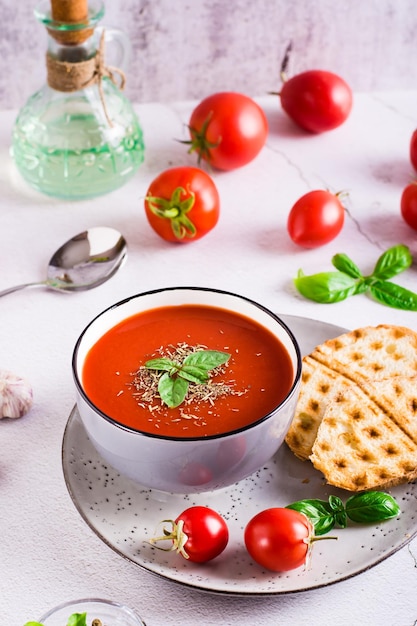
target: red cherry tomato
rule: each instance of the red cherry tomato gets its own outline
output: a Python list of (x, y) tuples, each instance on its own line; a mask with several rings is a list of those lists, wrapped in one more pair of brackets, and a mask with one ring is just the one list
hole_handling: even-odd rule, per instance
[(412, 135), (411, 137), (410, 144), (410, 160), (413, 167), (417, 172), (417, 130), (415, 130)]
[(348, 84), (339, 76), (330, 72), (318, 70), (311, 70), (299, 74), (287, 80), (282, 87), (280, 94), (281, 104), (284, 110), (299, 126), (313, 133), (319, 133), (333, 129), (341, 125), (347, 118), (351, 111), (353, 100), (352, 92)]
[(198, 240), (212, 230), (218, 221), (220, 212), (220, 200), (218, 191), (211, 177), (201, 169), (192, 167), (178, 167), (166, 170), (153, 180), (147, 192), (144, 204), (147, 218), (151, 226), (159, 236), (167, 241), (185, 243)]
[(270, 508), (259, 513), (250, 520), (245, 529), (244, 538), (246, 548), (253, 560), (266, 569), (277, 572), (288, 571), (299, 567), (305, 563), (311, 549), (311, 545), (314, 537), (313, 527), (307, 516), (295, 510), (284, 508)]
[(287, 227), (289, 234), (294, 243), (307, 248), (313, 248), (318, 247), (327, 243), (334, 239), (341, 231), (344, 223), (344, 208), (337, 195), (324, 190), (314, 190), (306, 194), (299, 198), (292, 208), (288, 216)]
[(266, 142), (268, 127), (266, 117), (263, 111), (255, 101), (245, 95), (232, 92), (221, 92), (212, 95), (201, 101), (193, 111), (189, 123), (191, 142), (190, 152), (194, 151), (198, 154), (199, 160), (203, 159), (213, 167), (222, 170), (232, 170), (245, 165), (256, 157)]
[(175, 551), (185, 558), (193, 562), (202, 563), (213, 559), (223, 552), (227, 545), (229, 537), (229, 532), (226, 522), (216, 511), (204, 506), (193, 506), (184, 511), (174, 520), (164, 520), (164, 523), (171, 523), (171, 530), (164, 529), (164, 536), (151, 539), (151, 543), (155, 544), (160, 541), (172, 540), (170, 551)]
[(417, 182), (413, 182), (406, 186), (402, 193), (400, 207), (402, 216), (404, 220), (412, 229), (417, 230)]

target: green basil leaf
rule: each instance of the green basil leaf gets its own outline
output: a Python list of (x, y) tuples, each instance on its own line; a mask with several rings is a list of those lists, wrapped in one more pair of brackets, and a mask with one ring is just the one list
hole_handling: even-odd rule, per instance
[(333, 256), (332, 263), (336, 269), (340, 271), (345, 273), (354, 278), (362, 278), (362, 273), (358, 267), (345, 253), (340, 253)]
[(343, 510), (344, 511), (335, 512), (334, 515), (335, 519), (335, 523), (341, 528), (346, 528), (347, 526), (347, 516), (345, 511)]
[(400, 273), (410, 267), (412, 263), (412, 256), (408, 247), (400, 244), (390, 248), (381, 255), (378, 260), (373, 271), (372, 276), (381, 280), (386, 280)]
[(194, 365), (190, 365), (184, 364), (178, 372), (178, 376), (179, 376), (187, 380), (195, 383), (200, 384), (207, 382), (208, 378), (208, 374), (205, 368), (202, 368)]
[(347, 524), (347, 517), (342, 499), (337, 496), (331, 495), (329, 497), (329, 504), (334, 514), (335, 524), (342, 528), (346, 528)]
[(340, 510), (344, 510), (344, 507), (343, 502), (340, 497), (332, 495), (330, 495), (329, 498), (329, 505), (332, 511), (339, 512)]
[(400, 507), (394, 498), (390, 495), (384, 492), (374, 491), (352, 495), (347, 501), (345, 505), (347, 516), (353, 521), (361, 523), (371, 523), (378, 522), (397, 517), (400, 513)]
[(163, 402), (170, 408), (174, 408), (180, 405), (184, 400), (188, 390), (189, 384), (184, 378), (178, 377), (170, 377), (168, 373), (164, 373), (161, 377), (158, 384), (158, 391)]
[(300, 512), (307, 516), (313, 525), (315, 535), (321, 535), (325, 534), (334, 528), (335, 522), (334, 514), (329, 504), (325, 501), (317, 499), (307, 499), (298, 501), (291, 504), (286, 507)]
[(364, 293), (369, 289), (369, 286), (367, 282), (366, 283), (366, 278), (363, 277), (357, 280), (355, 292), (353, 295)]
[(166, 371), (170, 371), (174, 368), (176, 370), (178, 369), (178, 365), (173, 361), (169, 359), (165, 358), (158, 358), (156, 359), (149, 360), (145, 362), (145, 367), (149, 369), (153, 369)]
[(24, 626), (43, 626), (42, 624), (38, 622), (31, 621), (26, 623), (25, 622)]
[(377, 301), (387, 306), (402, 310), (417, 311), (417, 294), (410, 291), (392, 282), (380, 280), (382, 281), (374, 281), (369, 287), (370, 292)]
[(69, 618), (67, 624), (67, 626), (87, 626), (87, 613), (73, 613)]
[(231, 355), (228, 353), (212, 350), (199, 350), (187, 356), (184, 360), (183, 364), (190, 365), (198, 366), (199, 368), (204, 369), (208, 372), (208, 371), (217, 367), (227, 362)]
[(308, 299), (321, 303), (332, 303), (341, 301), (352, 295), (355, 295), (357, 287), (356, 280), (342, 272), (328, 272), (305, 276), (300, 269), (297, 277), (294, 281), (295, 286), (302, 296)]

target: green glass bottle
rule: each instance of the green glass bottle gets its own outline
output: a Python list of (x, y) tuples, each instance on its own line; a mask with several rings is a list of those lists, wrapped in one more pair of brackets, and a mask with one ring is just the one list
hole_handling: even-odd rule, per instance
[(144, 159), (143, 133), (136, 114), (130, 102), (121, 91), (125, 76), (118, 70), (106, 68), (104, 61), (104, 44), (106, 40), (115, 39), (122, 56), (127, 56), (128, 42), (122, 31), (96, 28), (104, 13), (103, 3), (98, 0), (89, 3), (87, 19), (82, 22), (70, 23), (58, 21), (52, 18), (45, 1), (34, 13), (47, 28), (48, 34), (47, 69), (48, 76), (47, 83), (29, 99), (20, 111), (14, 125), (12, 139), (12, 153), (16, 166), (27, 183), (42, 193), (64, 199), (81, 199), (94, 197), (117, 189), (133, 176)]

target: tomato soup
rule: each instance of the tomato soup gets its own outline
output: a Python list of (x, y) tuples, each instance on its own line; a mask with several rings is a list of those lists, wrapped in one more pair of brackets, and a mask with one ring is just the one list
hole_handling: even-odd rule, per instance
[[(90, 350), (85, 360), (82, 375), (82, 382), (85, 393), (100, 410), (117, 422), (134, 429), (157, 435), (185, 438), (214, 435), (235, 430), (254, 422), (263, 417), (280, 404), (292, 387), (294, 372), (290, 357), (285, 347), (268, 329), (242, 315), (216, 307), (186, 304), (156, 308), (130, 316), (106, 332)], [(143, 387), (144, 364), (151, 359), (171, 354), (187, 353), (188, 349), (203, 349), (227, 352), (231, 356), (226, 364), (213, 370), (209, 383), (221, 391), (218, 395), (199, 393), (195, 399), (186, 398), (182, 404), (174, 408), (168, 408), (154, 392), (148, 395)], [(189, 383), (191, 389), (195, 384)]]

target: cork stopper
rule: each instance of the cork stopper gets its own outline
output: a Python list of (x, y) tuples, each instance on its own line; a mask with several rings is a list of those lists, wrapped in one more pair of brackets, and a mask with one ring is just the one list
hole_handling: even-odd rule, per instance
[[(92, 35), (93, 29), (87, 28), (88, 22), (88, 0), (51, 0), (51, 16), (54, 21), (60, 24), (63, 28), (55, 29), (49, 29), (50, 34), (59, 42), (68, 45), (76, 45), (82, 43)], [(64, 28), (68, 24), (68, 30)]]
[(78, 22), (86, 22), (88, 17), (88, 5), (87, 0), (51, 0), (51, 14), (53, 19), (59, 22), (77, 23)]

